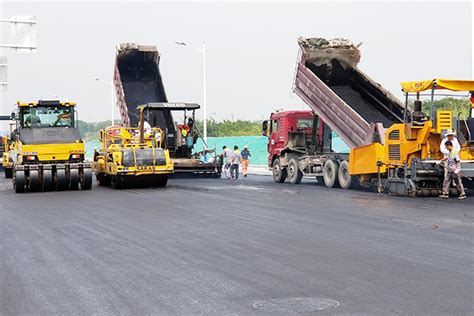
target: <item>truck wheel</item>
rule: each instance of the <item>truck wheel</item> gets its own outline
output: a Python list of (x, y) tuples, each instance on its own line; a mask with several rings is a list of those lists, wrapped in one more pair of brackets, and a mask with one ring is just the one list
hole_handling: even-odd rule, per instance
[(322, 176), (316, 176), (317, 182), (319, 185), (324, 185), (324, 177)]
[(76, 168), (71, 168), (69, 174), (69, 190), (78, 190), (79, 182), (79, 170)]
[(106, 186), (110, 184), (110, 179), (105, 174), (101, 173), (97, 173), (96, 176), (96, 182), (98, 186)]
[(83, 168), (80, 178), (81, 189), (84, 190), (90, 190), (92, 186), (92, 173), (90, 168)]
[(4, 168), (5, 178), (12, 178), (13, 176), (13, 169), (11, 168)]
[(357, 179), (353, 179), (356, 177), (352, 177), (349, 173), (349, 165), (348, 163), (345, 159), (344, 162), (343, 160), (339, 166), (338, 175), (338, 177), (339, 183), (342, 189), (348, 189), (353, 187)]
[(287, 175), (288, 179), (291, 184), (298, 184), (302, 181), (303, 174), (299, 169), (299, 164), (297, 160), (292, 158), (289, 162), (287, 170)]
[(39, 191), (40, 187), (39, 171), (37, 170), (30, 170), (27, 184), (28, 183), (27, 187), (29, 192), (35, 192)]
[(287, 171), (285, 167), (284, 169), (281, 165), (279, 158), (278, 159), (277, 157), (273, 163), (272, 169), (273, 171), (273, 178), (275, 183), (283, 183), (285, 180), (287, 176)]
[(124, 188), (124, 184), (123, 179), (119, 176), (111, 176), (110, 183), (112, 188), (118, 190)]
[(43, 169), (42, 186), (42, 190), (45, 191), (49, 191), (52, 189), (53, 183), (53, 179), (52, 170), (48, 169)]
[(56, 169), (55, 173), (54, 174), (54, 180), (55, 190), (57, 191), (61, 191), (66, 189), (67, 187), (67, 180), (66, 176), (65, 169)]
[(20, 170), (15, 170), (13, 173), (13, 187), (16, 193), (21, 193), (25, 192), (25, 174), (23, 170), (19, 171)]
[(324, 182), (327, 188), (339, 187), (338, 174), (338, 162), (335, 161), (331, 159), (328, 159), (325, 163), (323, 168), (323, 172)]

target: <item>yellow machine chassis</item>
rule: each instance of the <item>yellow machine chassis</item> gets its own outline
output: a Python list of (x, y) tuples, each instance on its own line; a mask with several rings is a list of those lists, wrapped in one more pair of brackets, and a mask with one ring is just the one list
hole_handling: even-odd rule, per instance
[[(144, 134), (143, 139), (140, 139), (140, 128), (118, 127), (111, 127), (100, 131), (99, 136), (101, 147), (96, 153), (94, 159), (94, 168), (98, 181), (105, 182), (106, 179), (119, 179), (126, 182), (134, 178), (144, 178), (164, 175), (168, 175), (174, 172), (174, 165), (167, 149), (162, 149), (162, 143), (163, 133), (161, 129), (157, 128), (152, 128), (148, 134)], [(147, 150), (152, 153), (151, 160), (152, 164), (144, 165), (137, 164), (137, 153), (141, 150)], [(133, 164), (127, 165), (123, 163), (124, 159), (124, 151), (133, 152)], [(158, 153), (164, 153), (164, 157), (165, 164), (156, 164)]]

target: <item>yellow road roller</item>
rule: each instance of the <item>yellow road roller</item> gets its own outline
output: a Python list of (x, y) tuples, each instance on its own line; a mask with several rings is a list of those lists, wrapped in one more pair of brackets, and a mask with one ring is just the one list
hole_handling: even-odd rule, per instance
[(160, 128), (151, 128), (149, 124), (144, 120), (143, 113), (143, 108), (139, 108), (140, 118), (139, 127), (133, 127), (111, 126), (99, 132), (100, 148), (95, 150), (94, 157), (93, 166), (96, 176), (97, 184), (101, 186), (110, 186), (115, 189), (131, 187), (164, 187), (167, 185), (168, 175), (174, 172), (173, 162), (170, 158), (169, 151), (165, 147), (163, 140), (164, 137), (163, 132)]

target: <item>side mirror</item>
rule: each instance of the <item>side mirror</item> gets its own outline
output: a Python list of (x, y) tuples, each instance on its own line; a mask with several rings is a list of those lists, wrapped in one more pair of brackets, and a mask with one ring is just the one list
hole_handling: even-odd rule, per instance
[(263, 121), (262, 126), (262, 136), (267, 136), (268, 128), (268, 121)]

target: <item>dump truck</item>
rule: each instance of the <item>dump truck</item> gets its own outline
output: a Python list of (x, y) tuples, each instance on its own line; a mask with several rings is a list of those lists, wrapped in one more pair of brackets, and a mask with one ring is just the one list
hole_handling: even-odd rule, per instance
[(360, 49), (347, 39), (298, 38), (299, 54), (293, 85), (294, 92), (309, 106), (314, 117), (310, 118), (310, 112), (300, 113), (298, 117), (292, 119), (292, 112), (272, 113), (270, 119), (263, 122), (263, 134), (270, 136), (268, 163), (276, 182), (284, 182), (286, 178), (292, 183), (299, 183), (303, 175), (314, 176), (328, 187), (337, 187), (350, 188), (356, 186), (358, 179), (349, 175), (348, 153), (336, 153), (332, 147), (333, 130), (351, 148), (360, 146), (384, 139), (384, 128), (403, 121), (403, 104), (393, 95), (356, 67), (361, 58)]
[[(221, 177), (222, 163), (216, 153), (216, 149), (208, 149), (206, 144), (205, 152), (192, 153), (197, 140), (200, 136), (196, 124), (188, 124), (189, 116), (194, 120), (194, 113), (200, 107), (189, 109), (182, 107), (182, 103), (168, 102), (161, 74), (159, 69), (160, 55), (156, 47), (152, 46), (139, 45), (134, 43), (123, 43), (118, 46), (116, 56), (114, 70), (114, 82), (117, 102), (124, 127), (137, 126), (139, 117), (138, 106), (154, 103), (169, 104), (153, 110), (153, 119), (149, 122), (151, 126), (160, 128), (164, 133), (164, 141), (172, 159), (175, 164), (175, 174), (187, 174), (216, 177)], [(198, 159), (202, 154), (209, 154), (213, 156), (209, 163)], [(178, 120), (177, 125), (173, 114), (177, 111), (184, 114), (183, 121)], [(183, 142), (182, 127), (192, 128), (186, 131), (185, 141)], [(186, 116), (186, 111), (190, 111), (191, 115)]]
[(109, 185), (115, 189), (140, 186), (163, 187), (167, 185), (169, 175), (173, 173), (174, 166), (164, 142), (164, 132), (159, 128), (151, 128), (146, 122), (152, 121), (151, 112), (152, 106), (146, 105), (138, 107), (139, 117), (139, 122), (138, 127), (130, 127), (112, 126), (100, 131), (99, 134), (100, 148), (94, 152), (94, 160), (93, 165), (96, 176), (97, 184), (101, 186)]
[[(271, 143), (273, 134), (281, 129), (288, 136), (278, 136), (284, 140), (277, 150), (269, 151), (269, 167), (273, 170), (275, 182), (284, 182), (286, 177), (293, 183), (299, 183), (303, 174), (314, 175), (328, 187), (340, 187), (347, 189), (355, 186), (376, 187), (380, 190), (399, 195), (431, 195), (438, 194), (443, 175), (442, 167), (437, 163), (441, 158), (439, 150), (440, 140), (446, 130), (456, 126), (455, 121), (460, 124), (461, 120), (454, 118), (451, 111), (432, 111), (429, 116), (424, 115), (420, 108), (421, 101), (417, 100), (417, 107), (413, 109), (408, 108), (408, 93), (404, 104), (356, 66), (361, 58), (359, 47), (346, 39), (299, 38), (300, 54), (298, 59), (294, 81), (294, 91), (310, 108), (314, 116), (311, 126), (307, 123), (305, 127), (298, 126), (295, 121), (281, 125), (286, 113), (273, 113), (270, 120), (263, 123), (263, 133), (269, 135)], [(434, 91), (441, 88), (450, 88), (455, 90), (471, 88), (469, 81), (448, 80), (433, 80), (432, 101), (434, 97)], [(469, 173), (472, 168), (472, 145), (468, 138), (458, 134), (464, 145), (462, 155), (464, 169)], [(351, 149), (349, 154), (334, 152), (331, 146), (331, 138), (333, 130)], [(464, 119), (462, 126), (470, 126), (470, 119)]]
[(17, 102), (17, 110), (11, 115), (15, 122), (15, 126), (10, 138), (9, 150), (5, 154), (4, 159), (11, 161), (12, 167), (13, 187), (16, 193), (57, 190), (90, 190), (92, 183), (91, 163), (85, 159), (85, 146), (77, 126), (75, 109), (77, 104), (73, 102), (61, 102), (57, 100), (40, 100), (36, 102)]

